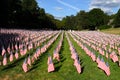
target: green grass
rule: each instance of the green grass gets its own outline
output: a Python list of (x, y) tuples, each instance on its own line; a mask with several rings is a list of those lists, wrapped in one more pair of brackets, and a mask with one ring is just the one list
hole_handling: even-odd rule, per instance
[(103, 32), (112, 34), (116, 34), (120, 35), (120, 28), (109, 28), (111, 29), (100, 30)]
[(59, 36), (57, 39), (44, 54), (42, 54), (39, 58), (32, 66), (31, 70), (29, 72), (25, 73), (23, 71), (21, 67), (22, 63), (24, 59), (25, 58), (20, 59), (15, 65), (15, 63), (7, 69), (2, 70), (0, 67), (0, 80), (119, 80), (120, 71), (120, 67), (115, 63), (114, 63), (110, 60), (109, 60), (111, 72), (111, 74), (108, 78), (103, 71), (97, 68), (97, 64), (94, 62), (92, 60), (78, 45), (69, 35), (69, 37), (73, 44), (76, 50), (79, 55), (81, 62), (82, 69), (82, 73), (80, 74), (79, 75), (76, 69), (73, 64), (74, 63), (72, 59), (71, 58), (71, 54), (69, 49), (69, 45), (64, 33), (63, 45), (60, 51), (60, 57), (61, 61), (59, 62), (58, 62), (55, 60), (53, 61), (55, 66), (55, 71), (50, 73), (47, 72), (47, 62), (48, 54), (49, 52), (52, 57), (53, 53), (53, 52), (57, 45), (60, 40), (61, 37)]

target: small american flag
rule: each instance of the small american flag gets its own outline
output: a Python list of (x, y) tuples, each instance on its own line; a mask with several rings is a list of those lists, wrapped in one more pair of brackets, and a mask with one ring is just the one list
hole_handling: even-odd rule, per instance
[(3, 46), (2, 51), (2, 57), (4, 55), (6, 51), (5, 50)]
[(48, 72), (51, 72), (55, 70), (54, 65), (52, 61), (52, 59), (50, 55), (48, 58)]
[(3, 60), (3, 65), (5, 66), (7, 63), (7, 58), (5, 53)]
[(81, 74), (81, 67), (80, 62), (77, 58), (75, 61), (75, 64), (74, 64), (79, 74), (80, 72)]
[(11, 50), (10, 55), (10, 62), (14, 61), (13, 60), (13, 54)]
[(27, 61), (27, 62), (31, 67), (31, 63), (30, 56), (29, 54)]
[(19, 55), (18, 56), (18, 51), (16, 49), (15, 58), (18, 59)]
[(22, 66), (23, 71), (26, 72), (28, 71), (27, 62), (27, 60), (25, 59)]
[(105, 70), (104, 70), (107, 76), (111, 75), (110, 74), (110, 70), (108, 62), (107, 61), (105, 68)]

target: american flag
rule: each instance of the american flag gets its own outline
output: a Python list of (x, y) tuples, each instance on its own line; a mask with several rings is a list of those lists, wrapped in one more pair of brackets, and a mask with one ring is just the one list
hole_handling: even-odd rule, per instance
[(26, 72), (28, 71), (27, 62), (26, 57), (25, 59), (22, 66), (23, 71)]
[(15, 45), (15, 49), (18, 50), (17, 42)]
[(96, 59), (95, 53), (91, 52), (91, 57), (94, 62)]
[(55, 70), (54, 65), (52, 61), (52, 60), (51, 56), (48, 56), (48, 72), (51, 72)]
[(56, 53), (56, 49), (53, 54), (53, 59), (58, 59), (56, 60), (60, 61), (59, 53), (57, 51)]
[(54, 49), (53, 55), (53, 59), (56, 59), (57, 55), (57, 51), (55, 50)]
[(110, 74), (110, 69), (108, 63), (105, 63), (103, 57), (98, 64), (98, 67), (103, 70), (106, 74), (108, 77)]
[(80, 62), (77, 58), (74, 62), (74, 64), (79, 74), (80, 72), (81, 74), (81, 67)]
[(106, 65), (103, 58), (102, 57), (98, 64), (98, 67), (103, 70), (104, 70), (104, 69)]
[(31, 63), (30, 56), (29, 54), (27, 61), (27, 62), (29, 65), (30, 67), (31, 65)]
[(110, 70), (108, 62), (107, 62), (104, 70), (107, 76), (111, 75), (110, 74)]
[(17, 49), (15, 53), (15, 58), (18, 59), (19, 55)]
[(25, 46), (23, 50), (23, 54), (24, 56), (27, 52), (27, 48)]
[(11, 50), (10, 55), (10, 62), (14, 61), (13, 60), (13, 52)]
[(108, 50), (106, 53), (106, 57), (108, 60)]
[(38, 59), (37, 54), (37, 50), (34, 54), (34, 58), (37, 60)]
[(3, 60), (3, 64), (4, 66), (7, 65), (7, 58), (5, 53)]
[(97, 63), (101, 62), (100, 61), (100, 56), (99, 54), (96, 60)]
[(25, 55), (24, 54), (23, 49), (21, 47), (20, 52), (21, 56)]
[(99, 53), (102, 55), (104, 55), (104, 51), (100, 48), (99, 49)]
[(112, 62), (117, 62), (118, 61), (118, 57), (114, 51), (110, 54), (110, 58), (114, 61)]
[(31, 61), (33, 64), (35, 61), (34, 55), (33, 54)]
[(3, 46), (2, 51), (2, 57), (4, 55), (6, 51), (5, 50)]

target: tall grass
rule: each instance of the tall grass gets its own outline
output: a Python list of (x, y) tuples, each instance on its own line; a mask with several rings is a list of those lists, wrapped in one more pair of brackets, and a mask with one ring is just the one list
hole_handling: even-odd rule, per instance
[(100, 30), (103, 32), (107, 33), (120, 35), (120, 28), (109, 28), (111, 29)]

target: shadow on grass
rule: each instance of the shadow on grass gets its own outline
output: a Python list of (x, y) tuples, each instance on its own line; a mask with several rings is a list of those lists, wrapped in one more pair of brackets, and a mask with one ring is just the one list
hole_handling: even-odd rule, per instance
[(54, 63), (56, 67), (55, 66), (55, 71), (53, 72), (55, 72), (59, 71), (62, 66), (62, 62), (63, 62), (67, 59), (62, 57), (60, 61), (54, 60)]
[(67, 58), (62, 58), (60, 62), (64, 62), (66, 59)]
[(83, 64), (83, 60), (81, 58), (80, 60), (80, 65), (82, 65)]
[(28, 72), (30, 72), (38, 67), (39, 66), (35, 66), (30, 69), (29, 70)]
[(2, 69), (3, 70), (5, 70), (16, 67), (17, 64), (20, 64), (18, 63), (24, 59), (24, 57), (21, 57), (23, 58), (18, 58), (20, 59), (16, 60), (10, 64), (9, 64)]
[(9, 65), (3, 68), (2, 71), (7, 70), (11, 68), (13, 68), (17, 65), (15, 64), (11, 65)]
[(81, 58), (80, 62), (81, 68), (81, 75), (84, 71), (84, 66), (82, 66), (83, 64), (83, 60)]
[(35, 69), (39, 67), (37, 66), (40, 66), (41, 61), (43, 60), (46, 55), (45, 54), (44, 52), (32, 65), (32, 68), (28, 71), (30, 72)]
[(55, 71), (53, 72), (58, 72), (62, 66), (62, 64), (60, 65), (56, 67), (55, 66)]
[(81, 75), (84, 71), (84, 65), (81, 69)]

